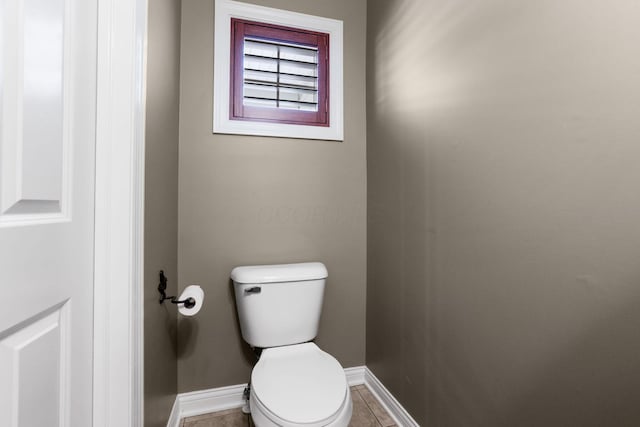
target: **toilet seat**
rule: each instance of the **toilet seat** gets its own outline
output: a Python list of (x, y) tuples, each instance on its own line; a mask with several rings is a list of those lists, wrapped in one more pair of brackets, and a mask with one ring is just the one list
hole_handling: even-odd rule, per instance
[(257, 427), (347, 427), (351, 419), (353, 407), (351, 397), (350, 391), (347, 387), (347, 394), (343, 405), (339, 412), (328, 418), (319, 422), (308, 424), (304, 424), (294, 423), (280, 418), (271, 412), (252, 394), (250, 398), (251, 417), (253, 421), (253, 425)]
[(265, 349), (252, 372), (251, 395), (253, 402), (252, 411), (258, 410), (275, 424), (288, 426), (303, 425), (310, 427), (331, 425), (338, 417), (343, 418), (347, 410), (350, 418), (351, 406), (350, 395), (343, 368), (336, 359), (319, 348), (313, 342)]

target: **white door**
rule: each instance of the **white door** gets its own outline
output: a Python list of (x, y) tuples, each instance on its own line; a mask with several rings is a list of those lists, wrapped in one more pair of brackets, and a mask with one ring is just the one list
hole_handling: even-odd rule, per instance
[(64, 426), (87, 427), (92, 425), (93, 296), (94, 201), (96, 84), (96, 50), (97, 0), (2, 0), (0, 4), (0, 355), (0, 427), (49, 427)]

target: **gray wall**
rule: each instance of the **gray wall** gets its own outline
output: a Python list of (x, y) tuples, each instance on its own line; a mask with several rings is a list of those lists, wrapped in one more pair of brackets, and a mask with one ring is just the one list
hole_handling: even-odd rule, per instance
[(535, 1), (369, 0), (368, 5), (368, 237), (367, 364), (423, 426), (640, 426), (640, 193), (640, 3), (636, 1), (545, 0)]
[(177, 221), (179, 69), (180, 27), (180, 0), (153, 0), (149, 2), (148, 31), (146, 123), (145, 206), (145, 285), (144, 330), (145, 340), (144, 405), (145, 427), (165, 427), (173, 404), (177, 389), (176, 308), (170, 305), (158, 303), (159, 294), (157, 290), (159, 270), (164, 270), (169, 280), (167, 293), (174, 296), (177, 289)]
[(212, 0), (188, 0), (182, 6), (179, 201), (179, 287), (199, 283), (205, 291), (205, 303), (197, 317), (179, 319), (179, 391), (191, 391), (248, 382), (253, 359), (239, 332), (229, 273), (237, 265), (296, 262), (316, 260), (326, 263), (329, 274), (318, 344), (335, 357), (346, 367), (364, 364), (365, 346), (366, 264), (365, 40), (366, 36), (366, 0), (346, 1), (341, 0), (309, 1), (263, 0), (256, 4), (344, 20), (345, 141), (337, 142), (212, 134), (213, 26), (214, 8)]

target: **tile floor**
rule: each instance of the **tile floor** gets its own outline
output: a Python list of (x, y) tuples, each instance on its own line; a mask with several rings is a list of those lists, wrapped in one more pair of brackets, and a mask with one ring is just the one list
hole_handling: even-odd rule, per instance
[[(379, 403), (372, 393), (363, 385), (359, 385), (351, 387), (351, 392), (353, 403), (353, 414), (350, 422), (349, 427), (396, 427), (395, 423)], [(239, 408), (182, 419), (180, 427), (253, 427), (250, 416), (243, 414)]]

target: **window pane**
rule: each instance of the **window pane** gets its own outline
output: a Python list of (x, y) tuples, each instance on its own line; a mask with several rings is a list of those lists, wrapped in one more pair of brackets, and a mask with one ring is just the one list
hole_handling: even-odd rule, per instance
[(287, 75), (280, 75), (280, 83), (284, 85), (290, 85), (303, 87), (313, 89), (317, 89), (317, 78), (312, 78), (299, 76)]
[(276, 100), (278, 99), (277, 88), (276, 86), (266, 86), (249, 84), (245, 84), (244, 89), (244, 97), (253, 98), (262, 98)]
[[(245, 82), (249, 81), (254, 82), (277, 83), (278, 79), (277, 73), (259, 72), (261, 71), (244, 70), (244, 78)], [(282, 81), (282, 75), (281, 78)]]
[(282, 61), (280, 63), (280, 72), (283, 73), (298, 75), (307, 76), (317, 77), (317, 64), (306, 64), (294, 62)]
[(247, 69), (259, 70), (266, 71), (277, 72), (278, 68), (278, 60), (276, 59), (244, 56), (244, 68)]
[(284, 88), (280, 88), (280, 99), (282, 100), (303, 102), (317, 104), (317, 93), (314, 91), (303, 90), (299, 90)]
[(264, 107), (278, 108), (275, 100), (269, 100), (255, 99), (245, 98), (243, 102), (245, 106)]
[(317, 105), (301, 104), (296, 103), (292, 102), (281, 101), (279, 105), (279, 108), (296, 110), (307, 111), (317, 111)]
[(317, 49), (304, 46), (297, 46), (291, 43), (283, 43), (265, 39), (244, 38), (243, 79), (243, 105), (311, 111), (318, 111), (318, 53)]
[(280, 49), (280, 58), (310, 63), (317, 64), (317, 50), (314, 49), (298, 48), (290, 46), (282, 46)]
[(263, 43), (245, 39), (244, 47), (244, 51), (245, 55), (253, 55), (269, 57), (274, 58), (278, 58), (278, 46), (268, 43)]

